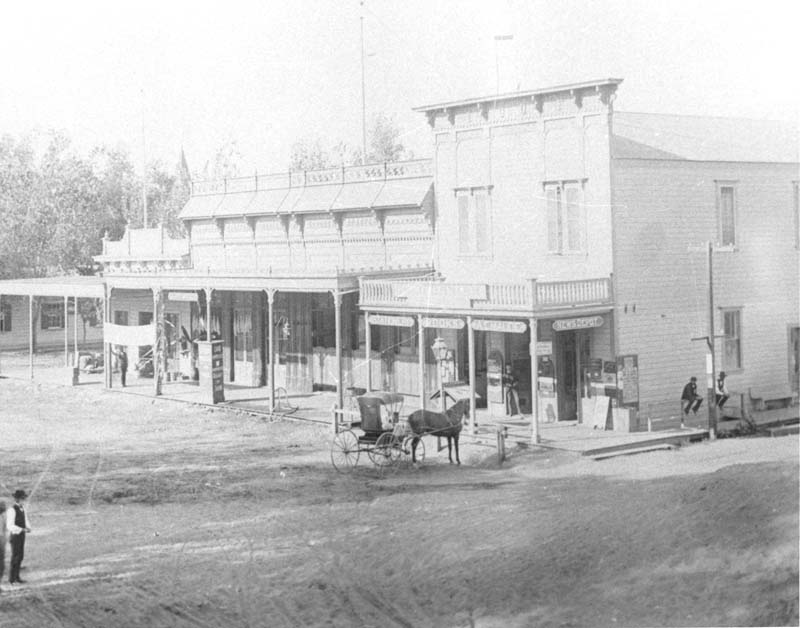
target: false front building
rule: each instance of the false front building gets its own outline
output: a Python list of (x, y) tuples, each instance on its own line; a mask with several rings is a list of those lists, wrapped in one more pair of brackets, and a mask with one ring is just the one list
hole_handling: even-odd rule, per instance
[(421, 354), (439, 337), (448, 349), (441, 366), (444, 380), (462, 384), (476, 405), (486, 405), (493, 416), (511, 412), (503, 382), (517, 380), (520, 411), (533, 414), (533, 439), (540, 421), (577, 421), (624, 430), (638, 429), (648, 420), (681, 416), (680, 391), (691, 375), (702, 383), (724, 368), (731, 390), (797, 402), (800, 325), (798, 311), (798, 177), (797, 130), (779, 123), (614, 112), (613, 101), (621, 80), (611, 79), (546, 89), (436, 104), (420, 108), (432, 128), (436, 202), (435, 275), (410, 279), (362, 278), (360, 304), (369, 325), (408, 326)]

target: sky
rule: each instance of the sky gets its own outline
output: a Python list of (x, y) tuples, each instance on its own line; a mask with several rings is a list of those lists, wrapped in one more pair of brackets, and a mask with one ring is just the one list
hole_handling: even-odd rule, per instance
[(800, 38), (797, 28), (800, 2), (780, 0), (751, 1), (551, 0), (363, 0), (325, 0), (193, 2), (150, 1), (124, 2), (7, 2), (0, 27), (0, 133), (20, 136), (32, 131), (61, 130), (71, 137), (78, 152), (102, 145), (127, 148), (136, 163), (157, 159), (170, 168), (184, 151), (191, 170), (199, 172), (221, 147), (235, 143), (243, 175), (287, 170), (292, 146), (298, 140), (318, 140), (326, 148), (342, 140), (358, 148), (362, 141), (361, 26), (363, 18), (366, 120), (379, 113), (391, 116), (400, 129), (404, 146), (420, 158), (432, 155), (432, 140), (423, 114), (412, 111), (412, 107), (503, 92), (534, 89), (608, 77), (623, 78), (614, 107), (626, 111), (779, 119), (798, 122)]

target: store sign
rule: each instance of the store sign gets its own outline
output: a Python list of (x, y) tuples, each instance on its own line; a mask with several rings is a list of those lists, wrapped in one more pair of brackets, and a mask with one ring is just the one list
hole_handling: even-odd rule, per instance
[(412, 317), (408, 316), (398, 316), (376, 315), (370, 315), (369, 320), (370, 324), (376, 325), (400, 327), (413, 327), (414, 321)]
[(535, 349), (537, 355), (552, 355), (553, 352), (552, 347), (552, 341), (537, 341)]
[(441, 318), (423, 317), (421, 320), (423, 328), (454, 329), (462, 329), (465, 325), (464, 320), (451, 318)]
[(587, 317), (557, 320), (553, 322), (552, 327), (554, 331), (566, 331), (600, 327), (604, 324), (604, 320), (602, 316), (595, 316), (593, 317)]
[(168, 298), (170, 301), (193, 302), (198, 302), (198, 296), (196, 292), (168, 292)]
[(527, 327), (526, 323), (519, 321), (487, 320), (473, 320), (471, 324), (472, 329), (480, 331), (489, 331), (511, 333), (523, 333), (526, 331)]

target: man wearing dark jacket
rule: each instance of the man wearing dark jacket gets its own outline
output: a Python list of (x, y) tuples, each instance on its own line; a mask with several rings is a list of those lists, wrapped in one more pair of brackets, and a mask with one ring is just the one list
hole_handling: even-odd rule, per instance
[(9, 582), (12, 584), (25, 582), (20, 578), (19, 574), (24, 555), (25, 537), (31, 530), (27, 514), (24, 508), (24, 502), (27, 497), (27, 493), (23, 489), (18, 489), (13, 494), (15, 502), (13, 506), (7, 510), (7, 525), (11, 550)]
[(697, 378), (693, 376), (688, 383), (684, 386), (681, 398), (682, 402), (682, 407), (684, 414), (688, 415), (690, 408), (695, 415), (703, 401), (703, 397), (697, 394)]

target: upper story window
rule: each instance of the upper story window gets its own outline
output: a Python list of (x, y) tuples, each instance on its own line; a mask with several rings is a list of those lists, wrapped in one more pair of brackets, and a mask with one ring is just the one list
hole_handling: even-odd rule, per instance
[(718, 239), (721, 246), (734, 247), (737, 243), (737, 213), (736, 182), (731, 182), (717, 181), (717, 206), (718, 228)]
[(114, 324), (119, 325), (128, 326), (128, 312), (121, 310), (114, 310)]
[(11, 303), (4, 302), (0, 304), (0, 332), (8, 332), (12, 331), (12, 312)]
[(544, 187), (545, 191), (547, 216), (548, 252), (553, 254), (574, 253), (584, 252), (586, 247), (585, 238), (585, 209), (583, 201), (583, 185), (579, 182), (558, 182), (546, 183)]
[(459, 255), (490, 255), (490, 201), (489, 188), (484, 188), (456, 189), (458, 219)]
[(50, 329), (63, 329), (65, 325), (64, 308), (64, 303), (43, 303), (41, 307), (41, 329), (45, 330)]
[(722, 311), (723, 317), (724, 347), (724, 364), (726, 369), (738, 369), (742, 367), (741, 332), (741, 309), (727, 309)]

